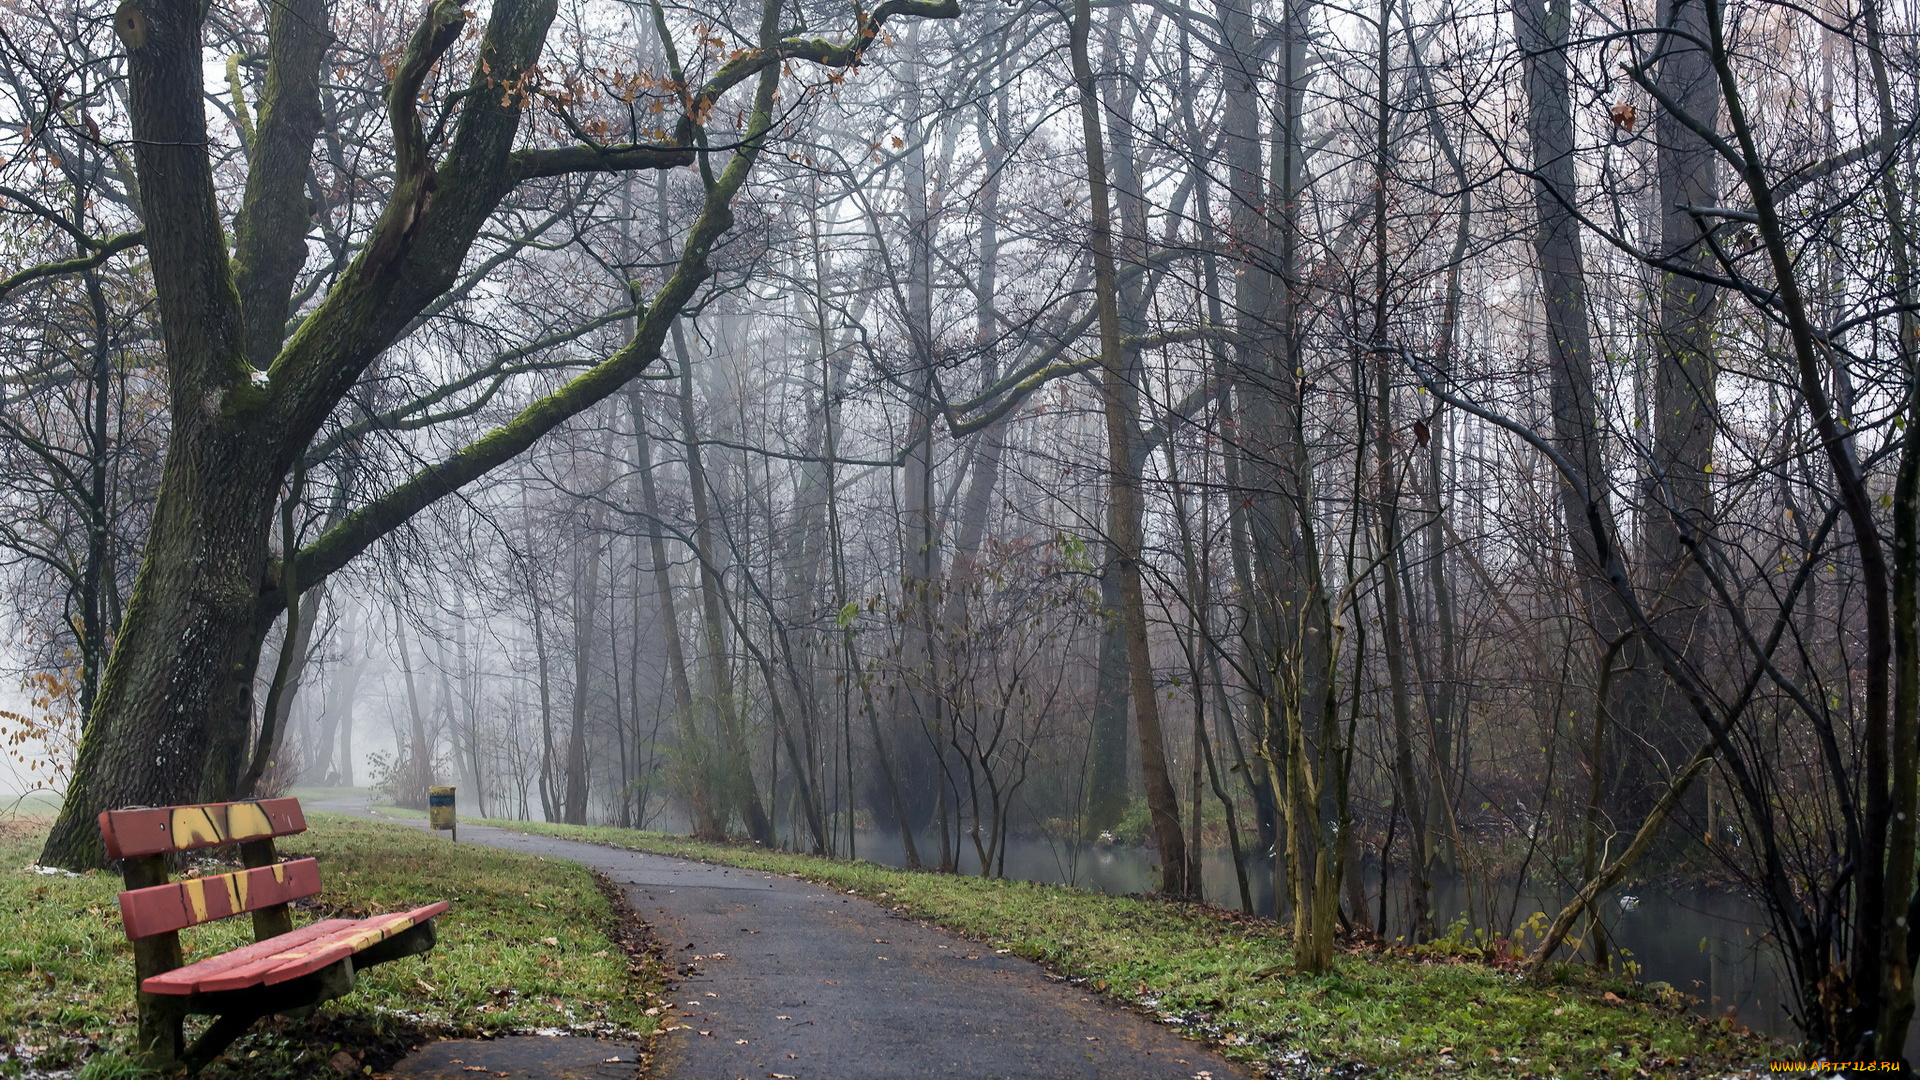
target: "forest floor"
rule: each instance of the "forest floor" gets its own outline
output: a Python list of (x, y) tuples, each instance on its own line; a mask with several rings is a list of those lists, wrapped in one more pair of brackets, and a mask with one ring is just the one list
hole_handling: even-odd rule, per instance
[[(379, 1073), (412, 1049), (436, 1038), (537, 1032), (645, 1038), (656, 1028), (662, 965), (633, 934), (634, 920), (587, 869), (574, 862), (462, 844), (397, 825), (316, 812), (306, 833), (280, 842), (282, 856), (319, 858), (326, 891), (297, 905), (296, 922), (329, 917), (358, 917), (448, 898), (454, 906), (442, 919), (435, 951), (361, 973), (355, 991), (302, 1021), (264, 1020), (201, 1075), (212, 1080), (274, 1080)], [(48, 822), (44, 817), (0, 821), (0, 924), (9, 927), (0, 949), (0, 1077), (132, 1080), (144, 1074), (127, 1056), (134, 1021), (132, 955), (116, 907), (120, 876), (106, 871), (75, 876), (34, 867)], [(250, 941), (249, 920), (231, 919), (182, 933), (191, 960)], [(207, 873), (233, 868), (208, 862)]]
[(1287, 934), (1272, 923), (1209, 906), (1109, 896), (1058, 886), (909, 871), (621, 829), (489, 820), (491, 826), (800, 879), (876, 902), (900, 919), (944, 928), (980, 945), (980, 955), (1021, 956), (1041, 964), (1060, 984), (1136, 1010), (1271, 1077), (1681, 1077), (1764, 1074), (1768, 1061), (1789, 1056), (1787, 1049), (1726, 1022), (1700, 1018), (1670, 988), (1594, 978), (1585, 968), (1557, 967), (1545, 986), (1520, 980), (1511, 964), (1479, 962), (1479, 951), (1343, 949), (1331, 973), (1307, 976), (1290, 971)]

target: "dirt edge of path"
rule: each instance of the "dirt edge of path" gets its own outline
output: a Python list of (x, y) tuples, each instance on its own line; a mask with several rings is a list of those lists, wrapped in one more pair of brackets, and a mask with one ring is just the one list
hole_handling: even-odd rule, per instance
[[(653, 925), (642, 917), (632, 904), (625, 890), (602, 871), (587, 867), (601, 893), (608, 899), (613, 917), (606, 934), (627, 956), (630, 975), (638, 982), (637, 990), (650, 1013), (657, 1009), (663, 1010), (667, 1002), (665, 991), (680, 975), (668, 960), (665, 945), (654, 931)], [(653, 1076), (662, 1024), (657, 1025), (641, 1039), (641, 1064), (637, 1075), (644, 1078)]]

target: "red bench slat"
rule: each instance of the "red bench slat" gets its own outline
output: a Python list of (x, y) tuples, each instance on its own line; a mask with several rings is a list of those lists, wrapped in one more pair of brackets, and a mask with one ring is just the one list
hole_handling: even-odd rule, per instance
[[(346, 927), (356, 925), (358, 921), (349, 919), (331, 919), (316, 922), (288, 933), (213, 956), (149, 978), (142, 982), (141, 989), (151, 993), (181, 995), (207, 991), (242, 988), (259, 984), (262, 973), (284, 961), (263, 962), (273, 954), (291, 949)], [(248, 968), (259, 970), (249, 975)]]
[(308, 858), (229, 873), (189, 879), (123, 892), (118, 897), (127, 937), (134, 940), (209, 922), (314, 895), (322, 891), (316, 859)]
[(283, 963), (269, 972), (263, 981), (270, 986), (317, 971), (440, 914), (451, 908), (448, 902), (440, 901), (405, 912), (369, 918), (354, 926), (335, 931), (326, 938), (275, 954)]
[(280, 798), (252, 801), (110, 811), (99, 814), (99, 826), (109, 857), (115, 859), (198, 849), (222, 844), (289, 835), (305, 831), (307, 826), (297, 798)]
[(298, 930), (148, 978), (141, 988), (150, 993), (179, 995), (277, 984), (315, 972), (448, 910), (449, 903), (442, 901), (405, 912), (374, 916), (363, 920), (323, 920)]

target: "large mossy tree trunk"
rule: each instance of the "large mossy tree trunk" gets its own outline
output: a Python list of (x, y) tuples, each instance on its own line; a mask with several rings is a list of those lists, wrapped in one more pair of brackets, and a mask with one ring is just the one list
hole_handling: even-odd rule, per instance
[[(211, 777), (214, 795), (239, 777), (245, 741), (234, 747), (231, 732), (251, 715), (251, 686), (260, 643), (256, 627), (275, 503), (287, 460), (259, 448), (277, 443), (273, 395), (251, 382), (240, 296), (235, 287), (206, 147), (207, 125), (198, 88), (201, 83), (201, 10), (198, 4), (152, 2), (122, 6), (114, 24), (127, 47), (134, 147), (166, 357), (171, 433), (151, 528), (122, 629), (106, 667), (60, 819), (42, 861), (62, 865), (97, 866), (103, 857), (92, 817), (109, 804), (165, 804), (193, 801)], [(317, 61), (306, 82), (317, 82)]]

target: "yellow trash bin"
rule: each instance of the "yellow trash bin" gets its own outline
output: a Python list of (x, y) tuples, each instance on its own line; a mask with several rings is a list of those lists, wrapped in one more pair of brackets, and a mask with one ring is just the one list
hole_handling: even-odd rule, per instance
[(450, 831), (453, 840), (457, 842), (457, 824), (455, 814), (455, 796), (456, 788), (452, 786), (430, 786), (428, 790), (429, 798), (429, 824), (432, 829)]

